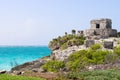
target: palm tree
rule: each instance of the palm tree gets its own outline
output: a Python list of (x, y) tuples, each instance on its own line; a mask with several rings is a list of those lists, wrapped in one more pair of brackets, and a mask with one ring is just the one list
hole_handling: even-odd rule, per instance
[(72, 35), (75, 35), (76, 34), (76, 30), (73, 29), (72, 31)]
[(67, 32), (65, 32), (65, 36), (67, 36)]

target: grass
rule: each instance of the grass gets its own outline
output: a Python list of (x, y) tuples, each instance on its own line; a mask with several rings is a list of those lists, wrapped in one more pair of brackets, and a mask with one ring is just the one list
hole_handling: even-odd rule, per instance
[(77, 78), (79, 80), (120, 80), (120, 70), (97, 70), (95, 71), (89, 71), (81, 72), (77, 72), (69, 73), (67, 77), (71, 79)]
[(32, 77), (19, 76), (15, 76), (7, 74), (1, 74), (0, 76), (0, 80), (44, 80), (46, 79)]

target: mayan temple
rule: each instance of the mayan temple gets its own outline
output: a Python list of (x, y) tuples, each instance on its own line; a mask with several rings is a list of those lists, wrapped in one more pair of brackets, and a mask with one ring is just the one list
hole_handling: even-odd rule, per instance
[(91, 20), (90, 22), (91, 26), (90, 29), (88, 29), (84, 31), (84, 35), (89, 38), (94, 38), (92, 37), (99, 39), (97, 38), (102, 38), (115, 37), (117, 36), (117, 30), (116, 29), (112, 29), (112, 23), (111, 19), (102, 18), (102, 19)]

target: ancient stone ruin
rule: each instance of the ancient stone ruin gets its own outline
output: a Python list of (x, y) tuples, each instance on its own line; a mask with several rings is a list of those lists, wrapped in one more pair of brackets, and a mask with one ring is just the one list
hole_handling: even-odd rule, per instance
[(91, 28), (84, 31), (84, 35), (89, 39), (93, 38), (96, 39), (105, 38), (112, 37), (116, 37), (117, 35), (117, 30), (116, 29), (112, 29), (112, 23), (111, 19), (99, 19), (95, 20), (91, 20), (90, 24), (91, 22)]

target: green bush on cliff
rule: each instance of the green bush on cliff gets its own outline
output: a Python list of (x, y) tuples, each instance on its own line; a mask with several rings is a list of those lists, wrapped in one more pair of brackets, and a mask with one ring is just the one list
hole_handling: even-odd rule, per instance
[[(66, 64), (66, 68), (67, 66), (68, 70), (77, 71), (84, 68), (86, 65), (93, 64), (100, 64), (114, 61), (117, 57), (115, 56), (117, 55), (113, 55), (113, 53), (109, 51), (105, 50), (95, 50), (97, 51), (90, 49), (88, 50), (82, 50), (75, 52), (69, 56), (67, 61), (68, 61)], [(107, 61), (108, 58), (109, 61)]]
[(105, 57), (105, 58), (104, 62), (107, 63), (111, 63), (118, 59), (120, 57), (116, 54), (112, 53), (111, 54), (107, 54)]
[[(109, 51), (108, 50), (96, 50), (97, 51), (89, 49), (87, 53), (86, 56), (88, 58), (88, 63), (90, 63), (90, 64), (102, 64), (102, 63), (107, 63), (105, 62), (106, 58), (108, 58), (108, 57), (111, 58), (111, 60), (114, 60), (114, 59), (112, 59), (112, 58), (114, 55), (112, 55), (112, 52)], [(108, 56), (108, 55), (110, 55)], [(110, 57), (109, 56), (110, 56)]]
[(68, 70), (77, 71), (80, 69), (83, 69), (87, 63), (88, 61), (86, 60), (88, 60), (86, 56), (85, 56), (87, 52), (87, 50), (81, 50), (79, 51), (78, 51), (72, 54), (68, 57), (68, 61), (66, 65), (66, 66)]
[(112, 54), (112, 53), (106, 50), (105, 51), (103, 50), (99, 50), (94, 52), (90, 55), (92, 56), (90, 60), (89, 58), (89, 62), (95, 64), (100, 64), (104, 63), (105, 59), (108, 54)]
[(120, 38), (120, 32), (119, 32), (117, 34)]
[[(67, 34), (61, 37), (60, 35), (59, 37), (54, 39), (51, 41), (50, 40), (49, 47), (52, 48), (54, 47), (55, 49), (59, 49), (57, 48), (61, 49), (65, 49), (70, 46), (73, 46), (78, 45), (76, 46), (84, 44), (85, 37), (81, 35), (82, 36), (75, 35), (77, 34), (73, 35), (71, 34), (67, 35)], [(55, 48), (55, 46), (56, 46), (56, 47)]]
[(114, 53), (118, 55), (120, 55), (120, 46), (116, 47), (114, 47)]
[(77, 51), (72, 54), (68, 57), (68, 60), (73, 61), (75, 61), (77, 59), (82, 58), (86, 55), (87, 51), (88, 50), (79, 50), (81, 51)]
[(62, 61), (55, 60), (51, 60), (49, 61), (42, 66), (43, 69), (48, 72), (57, 72), (58, 71), (65, 66), (64, 62)]
[(95, 45), (91, 45), (90, 47), (92, 50), (96, 50), (101, 49), (101, 45), (99, 44), (93, 44)]
[(63, 50), (67, 48), (67, 44), (65, 43), (62, 45), (61, 45), (60, 49)]

